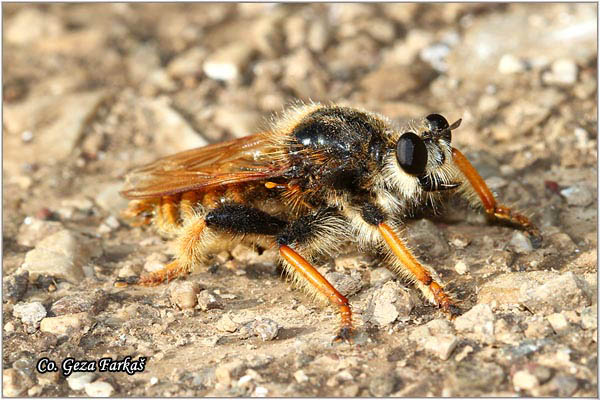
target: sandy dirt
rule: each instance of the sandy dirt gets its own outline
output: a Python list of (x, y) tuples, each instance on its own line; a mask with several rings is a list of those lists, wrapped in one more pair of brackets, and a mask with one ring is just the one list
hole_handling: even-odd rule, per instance
[[(293, 5), (207, 4), (3, 4), (3, 395), (8, 396), (414, 396), (597, 396), (597, 73), (596, 4)], [(459, 300), (463, 315), (451, 322), (435, 307), (426, 303), (414, 287), (392, 275), (375, 256), (358, 253), (351, 245), (336, 259), (323, 259), (318, 269), (350, 297), (357, 326), (354, 344), (331, 343), (339, 320), (334, 309), (317, 304), (284, 281), (273, 250), (240, 246), (218, 255), (185, 279), (153, 288), (115, 286), (116, 279), (143, 274), (167, 264), (171, 256), (169, 242), (149, 229), (129, 226), (118, 215), (128, 202), (118, 195), (127, 170), (171, 153), (260, 131), (268, 118), (296, 100), (330, 102), (370, 109), (398, 121), (439, 112), (452, 121), (463, 118), (462, 126), (453, 133), (453, 144), (469, 157), (501, 201), (527, 214), (541, 229), (545, 241), (535, 249), (528, 238), (510, 228), (488, 225), (482, 213), (452, 199), (438, 216), (425, 209), (423, 217), (406, 221), (406, 233), (421, 260), (432, 266)], [(121, 360), (128, 356), (134, 361), (145, 360), (143, 371), (100, 372), (98, 362), (105, 357)], [(67, 358), (92, 361), (92, 369), (64, 377), (60, 368)], [(57, 372), (39, 373), (36, 368), (43, 357), (57, 364)]]

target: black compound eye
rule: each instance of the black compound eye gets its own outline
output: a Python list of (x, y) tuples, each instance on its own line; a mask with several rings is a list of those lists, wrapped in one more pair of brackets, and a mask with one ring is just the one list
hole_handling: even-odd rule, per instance
[(405, 132), (398, 141), (396, 152), (397, 161), (405, 172), (412, 175), (421, 175), (425, 172), (425, 168), (427, 163), (427, 149), (422, 139), (413, 132)]
[(449, 124), (447, 120), (442, 116), (438, 114), (431, 114), (426, 117), (426, 118), (429, 123), (432, 132), (445, 130), (445, 129), (449, 128)]

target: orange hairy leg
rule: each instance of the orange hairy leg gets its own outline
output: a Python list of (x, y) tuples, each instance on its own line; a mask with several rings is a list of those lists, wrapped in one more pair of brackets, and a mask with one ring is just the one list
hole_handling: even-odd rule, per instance
[(495, 198), (483, 179), (464, 155), (454, 147), (452, 151), (454, 163), (455, 163), (469, 182), (477, 194), (489, 218), (493, 220), (510, 224), (527, 232), (530, 236), (533, 246), (538, 248), (542, 240), (541, 234), (528, 218), (523, 215), (513, 211), (507, 206), (498, 204)]
[(311, 285), (320, 293), (326, 297), (331, 303), (338, 306), (341, 318), (340, 330), (334, 340), (342, 340), (350, 342), (350, 337), (353, 329), (352, 320), (352, 313), (347, 298), (337, 291), (334, 286), (314, 268), (311, 264), (295, 251), (291, 248), (285, 245), (281, 245), (279, 249), (280, 254), (294, 269), (298, 273)]
[(169, 281), (184, 276), (190, 272), (196, 259), (200, 254), (197, 254), (203, 243), (204, 236), (206, 225), (204, 218), (198, 218), (198, 220), (187, 226), (178, 240), (178, 258), (170, 263), (160, 270), (150, 273), (149, 275), (143, 276), (139, 279), (138, 284), (144, 286), (155, 286), (165, 281)]
[(395, 233), (391, 227), (385, 223), (380, 223), (377, 227), (384, 240), (389, 246), (404, 268), (406, 268), (415, 279), (430, 290), (437, 305), (452, 318), (456, 317), (458, 311), (454, 305), (452, 299), (445, 293), (443, 289), (432, 277), (428, 270), (424, 267), (419, 262), (408, 249), (404, 243)]
[(177, 260), (175, 260), (165, 266), (164, 268), (141, 277), (137, 283), (142, 286), (155, 286), (160, 284), (166, 280), (167, 282), (186, 274), (186, 272), (180, 266)]

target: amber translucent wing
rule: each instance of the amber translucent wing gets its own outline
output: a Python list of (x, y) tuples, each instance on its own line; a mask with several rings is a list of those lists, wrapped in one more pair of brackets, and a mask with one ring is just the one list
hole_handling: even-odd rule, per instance
[(275, 162), (275, 158), (271, 156), (272, 149), (262, 133), (250, 136), (186, 151), (159, 159), (149, 164), (136, 169), (127, 175), (125, 190), (120, 193), (129, 199), (137, 199), (159, 197), (189, 191), (205, 190), (212, 187), (271, 178), (283, 175), (288, 169), (287, 165)]

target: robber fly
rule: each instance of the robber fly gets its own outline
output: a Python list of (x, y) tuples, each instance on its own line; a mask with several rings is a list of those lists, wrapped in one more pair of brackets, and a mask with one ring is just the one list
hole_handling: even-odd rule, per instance
[(492, 221), (506, 223), (527, 232), (535, 244), (542, 240), (539, 231), (526, 217), (497, 203), (484, 181), (462, 153), (451, 146), (452, 131), (460, 126), (460, 120), (450, 125), (442, 115), (432, 114), (399, 128), (384, 116), (358, 109), (333, 105), (309, 104), (294, 107), (265, 132), (168, 156), (133, 171), (128, 177), (128, 188), (121, 193), (132, 200), (125, 214), (143, 224), (153, 224), (160, 233), (176, 238), (176, 258), (163, 269), (140, 278), (138, 284), (153, 285), (185, 275), (206, 261), (209, 254), (243, 240), (277, 248), (284, 271), (303, 289), (338, 307), (341, 323), (336, 339), (350, 340), (353, 327), (350, 303), (311, 263), (321, 254), (336, 255), (348, 239), (356, 241), (359, 248), (382, 255), (387, 268), (416, 285), (427, 300), (438, 306), (451, 317), (457, 316), (459, 310), (432, 268), (423, 264), (412, 254), (401, 235), (403, 220), (414, 211), (451, 193), (461, 195), (483, 208)]

